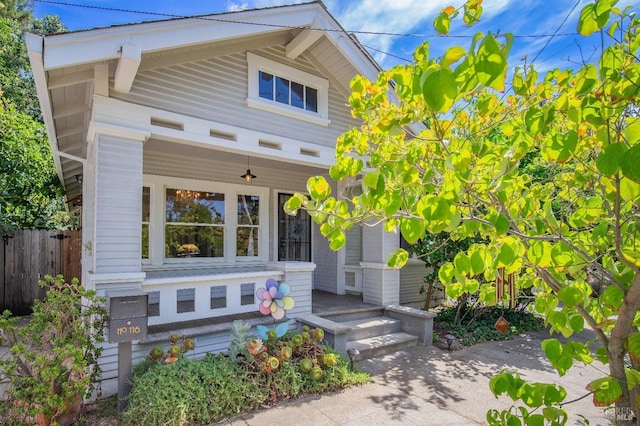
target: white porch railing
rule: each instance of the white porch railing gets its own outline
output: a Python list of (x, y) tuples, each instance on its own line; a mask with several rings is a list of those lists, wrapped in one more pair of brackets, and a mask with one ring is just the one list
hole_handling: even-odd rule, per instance
[(201, 275), (177, 276), (178, 271), (174, 272), (175, 276), (156, 277), (146, 278), (142, 284), (142, 290), (149, 294), (149, 309), (148, 326), (185, 321), (258, 311), (258, 301), (255, 295), (257, 288), (264, 287), (267, 279), (272, 278), (278, 281), (282, 280), (285, 272), (270, 270), (261, 271), (221, 273), (208, 273)]

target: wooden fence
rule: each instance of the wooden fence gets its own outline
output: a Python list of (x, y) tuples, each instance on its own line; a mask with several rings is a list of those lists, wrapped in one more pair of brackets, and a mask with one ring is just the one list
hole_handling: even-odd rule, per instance
[(43, 298), (45, 292), (37, 283), (47, 275), (63, 275), (67, 281), (75, 277), (80, 278), (81, 270), (81, 231), (29, 230), (16, 230), (2, 237), (0, 252), (0, 264), (3, 268), (0, 278), (0, 311), (8, 309), (15, 315), (29, 314), (34, 300)]

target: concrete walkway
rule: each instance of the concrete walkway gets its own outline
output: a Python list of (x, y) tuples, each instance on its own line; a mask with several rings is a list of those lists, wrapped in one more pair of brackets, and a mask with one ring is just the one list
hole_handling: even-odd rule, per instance
[[(526, 333), (509, 341), (484, 343), (452, 352), (444, 351), (436, 347), (414, 347), (391, 355), (358, 362), (358, 366), (371, 374), (372, 382), (361, 387), (351, 388), (339, 393), (308, 397), (223, 421), (217, 424), (238, 426), (287, 425), (476, 425), (486, 424), (486, 413), (489, 408), (503, 409), (511, 406), (511, 401), (506, 395), (497, 400), (490, 392), (488, 384), (491, 377), (505, 368), (517, 369), (524, 380), (561, 383), (568, 391), (566, 402), (586, 395), (585, 387), (591, 380), (604, 375), (608, 368), (597, 362), (587, 366), (576, 364), (564, 377), (560, 377), (547, 361), (540, 347), (541, 341), (549, 337), (548, 331)], [(585, 416), (592, 426), (611, 425), (612, 409), (605, 411), (592, 405), (591, 396), (565, 406), (570, 415), (569, 425), (587, 424), (577, 414)], [(586, 331), (579, 336), (582, 341), (593, 337), (592, 332)]]

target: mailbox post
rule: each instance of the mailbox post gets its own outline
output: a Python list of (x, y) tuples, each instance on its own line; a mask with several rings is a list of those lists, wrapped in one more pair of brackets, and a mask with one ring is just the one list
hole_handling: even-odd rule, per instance
[(109, 328), (109, 343), (118, 343), (118, 412), (121, 413), (126, 407), (126, 398), (130, 391), (129, 381), (132, 371), (132, 341), (144, 339), (147, 335), (148, 303), (148, 295), (138, 290), (117, 290), (107, 292), (109, 308), (108, 324)]

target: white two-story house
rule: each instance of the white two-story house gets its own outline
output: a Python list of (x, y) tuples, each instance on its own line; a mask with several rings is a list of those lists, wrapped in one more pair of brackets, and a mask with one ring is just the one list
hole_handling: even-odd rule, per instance
[[(69, 205), (82, 205), (82, 284), (103, 294), (116, 289), (135, 289), (148, 294), (149, 331), (175, 330), (200, 324), (206, 327), (197, 337), (196, 354), (228, 349), (228, 333), (206, 328), (208, 319), (232, 318), (238, 314), (257, 312), (256, 290), (270, 278), (289, 283), (296, 306), (286, 314), (290, 321), (312, 311), (312, 288), (332, 293), (359, 292), (365, 302), (380, 305), (415, 301), (425, 268), (421, 262), (414, 269), (392, 270), (386, 266), (386, 256), (400, 244), (398, 234), (386, 234), (382, 228), (357, 228), (350, 231), (346, 248), (334, 253), (304, 211), (296, 217), (285, 216), (281, 206), (295, 192), (305, 192), (308, 177), (326, 174), (334, 159), (334, 145), (339, 134), (360, 123), (352, 117), (348, 103), (350, 81), (357, 73), (375, 79), (380, 69), (354, 37), (345, 32), (320, 2), (117, 26), (45, 36), (27, 35), (29, 54), (58, 174), (66, 189)], [(105, 380), (117, 376), (116, 345), (106, 345), (102, 361)], [(134, 343), (134, 357), (144, 357), (152, 343)]]

